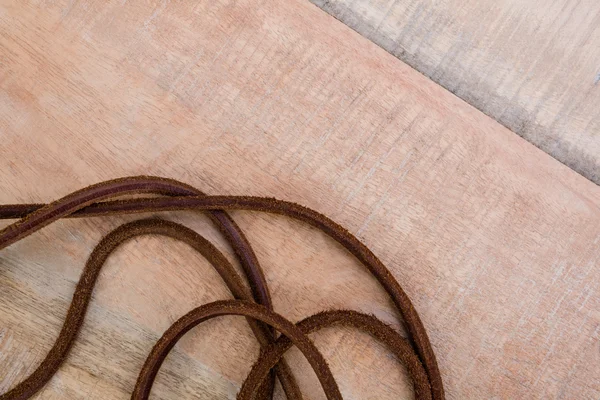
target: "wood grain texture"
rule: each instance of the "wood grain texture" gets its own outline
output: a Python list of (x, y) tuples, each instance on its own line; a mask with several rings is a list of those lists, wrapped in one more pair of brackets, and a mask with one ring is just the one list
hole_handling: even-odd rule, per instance
[[(600, 189), (306, 1), (260, 1), (140, 2), (134, 1), (24, 2), (14, 0), (0, 6), (0, 203), (46, 202), (91, 183), (125, 175), (148, 174), (177, 178), (211, 194), (246, 194), (272, 196), (298, 202), (325, 213), (360, 237), (388, 266), (414, 302), (431, 337), (450, 399), (511, 398), (597, 399), (600, 395)], [(196, 305), (229, 296), (224, 286), (202, 258), (174, 241), (150, 237), (127, 244), (112, 257), (101, 274), (80, 339), (66, 364), (37, 398), (49, 399), (126, 399), (151, 345), (171, 323)], [(0, 252), (0, 392), (4, 391), (35, 368), (56, 336), (86, 258), (99, 239), (130, 216), (61, 221)], [(236, 211), (235, 217), (254, 244), (272, 289), (275, 309), (292, 320), (335, 306), (367, 311), (397, 326), (389, 301), (361, 266), (331, 240), (307, 226), (279, 217)], [(231, 317), (209, 323), (188, 333), (164, 364), (152, 395), (158, 399), (234, 397), (258, 351), (244, 320)], [(329, 329), (314, 336), (340, 382), (343, 395), (350, 399), (395, 399), (412, 397), (404, 372), (386, 352), (369, 338), (347, 329)], [(315, 377), (296, 350), (288, 356), (309, 399), (323, 398)], [(230, 253), (206, 220), (191, 212), (164, 215), (199, 231)]]
[(600, 2), (592, 0), (465, 0), (310, 0), (315, 4), (436, 82), (589, 179), (600, 185), (600, 57)]

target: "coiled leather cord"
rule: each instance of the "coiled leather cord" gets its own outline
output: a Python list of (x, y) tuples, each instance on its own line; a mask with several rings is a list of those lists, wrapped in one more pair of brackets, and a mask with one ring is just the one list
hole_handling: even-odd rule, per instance
[[(142, 369), (131, 399), (146, 399), (164, 358), (182, 335), (201, 322), (220, 315), (244, 315), (262, 347), (261, 354), (238, 395), (239, 399), (265, 399), (273, 397), (275, 370), (288, 399), (302, 399), (301, 393), (291, 371), (281, 356), (293, 344), (299, 347), (315, 370), (328, 399), (342, 399), (339, 390), (323, 358), (306, 335), (323, 327), (338, 324), (348, 325), (368, 332), (391, 349), (406, 367), (413, 382), (417, 399), (444, 400), (444, 389), (434, 353), (421, 320), (409, 299), (393, 276), (372, 252), (344, 228), (318, 212), (296, 204), (270, 198), (243, 196), (206, 196), (195, 188), (174, 180), (156, 177), (138, 176), (107, 181), (84, 188), (49, 204), (0, 205), (0, 219), (22, 218), (0, 231), (0, 250), (61, 218), (70, 217), (88, 217), (122, 213), (180, 210), (196, 210), (208, 213), (232, 247), (243, 268), (251, 289), (246, 289), (241, 278), (222, 254), (203, 237), (179, 224), (158, 219), (143, 220), (123, 225), (105, 237), (92, 252), (80, 279), (62, 329), (53, 347), (37, 369), (28, 377), (8, 392), (0, 396), (0, 400), (27, 399), (39, 390), (58, 369), (75, 340), (85, 315), (99, 271), (110, 254), (123, 242), (139, 235), (151, 234), (168, 236), (184, 242), (203, 255), (220, 274), (236, 300), (215, 302), (196, 308), (172, 325), (154, 347)], [(225, 211), (234, 209), (260, 211), (285, 215), (319, 228), (341, 244), (364, 264), (389, 294), (404, 320), (409, 334), (409, 342), (374, 317), (352, 311), (332, 311), (314, 315), (295, 325), (273, 312), (269, 292), (261, 267), (245, 235)], [(159, 197), (116, 200), (120, 195), (153, 193)], [(272, 327), (283, 334), (276, 342)]]

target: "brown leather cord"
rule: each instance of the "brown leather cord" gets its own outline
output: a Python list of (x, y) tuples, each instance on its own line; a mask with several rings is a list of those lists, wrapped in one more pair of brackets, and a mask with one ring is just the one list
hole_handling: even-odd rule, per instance
[[(373, 316), (350, 310), (333, 310), (317, 313), (295, 324), (305, 335), (329, 327), (336, 325), (350, 326), (370, 334), (385, 345), (394, 353), (407, 369), (409, 375), (414, 385), (415, 399), (431, 400), (431, 391), (427, 377), (422, 365), (409, 342), (393, 329)], [(254, 365), (243, 384), (238, 396), (238, 400), (247, 400), (252, 399), (263, 379), (283, 355), (294, 344), (287, 336), (281, 336), (276, 342), (268, 347)]]
[(132, 400), (147, 400), (154, 379), (162, 363), (170, 351), (180, 338), (192, 328), (205, 321), (218, 316), (231, 315), (241, 315), (259, 320), (272, 326), (292, 341), (296, 347), (301, 350), (317, 375), (328, 400), (343, 400), (338, 387), (324, 358), (310, 340), (300, 329), (283, 317), (257, 304), (238, 300), (218, 301), (203, 305), (191, 311), (182, 317), (171, 326), (158, 341), (152, 350), (142, 368), (132, 395)]
[[(70, 194), (53, 203), (40, 206), (31, 211), (31, 205), (7, 205), (1, 207), (0, 218), (16, 218), (10, 214), (19, 214), (29, 208), (30, 212), (23, 216), (22, 220), (2, 230), (1, 249), (62, 217), (67, 216), (87, 205), (109, 198), (130, 194), (152, 193), (173, 196), (204, 196), (204, 193), (188, 185), (172, 179), (148, 176), (121, 178), (95, 184)], [(271, 308), (271, 299), (265, 279), (255, 254), (244, 234), (234, 221), (223, 210), (213, 210), (208, 214), (228, 240), (239, 258), (245, 273), (250, 276), (251, 287), (259, 303)]]
[[(171, 179), (147, 176), (121, 178), (89, 186), (81, 190), (74, 192), (51, 204), (43, 206), (27, 215), (20, 221), (2, 230), (6, 234), (0, 242), (0, 249), (33, 232), (28, 230), (28, 226), (36, 230), (84, 206), (102, 198), (130, 194), (152, 193), (157, 194), (178, 196), (205, 194), (189, 185)], [(263, 272), (252, 248), (244, 234), (234, 221), (224, 211), (215, 210), (208, 213), (209, 217), (224, 235), (236, 254), (248, 279), (254, 295), (258, 302), (272, 309), (270, 296)], [(286, 380), (281, 382), (288, 398), (298, 400), (300, 389), (291, 374)], [(2, 210), (14, 211), (13, 206), (2, 206)], [(270, 383), (271, 393), (274, 389), (274, 379)], [(10, 227), (20, 227), (11, 233)]]
[[(123, 243), (133, 238), (144, 235), (161, 235), (182, 241), (204, 256), (220, 275), (236, 299), (253, 300), (252, 296), (233, 267), (222, 253), (208, 241), (200, 235), (187, 227), (173, 222), (157, 219), (145, 219), (122, 225), (103, 238), (93, 251), (88, 260), (75, 290), (72, 302), (67, 314), (61, 331), (55, 343), (45, 358), (32, 374), (10, 391), (2, 395), (0, 399), (25, 399), (30, 397), (45, 385), (56, 372), (66, 357), (76, 338), (84, 319), (88, 304), (91, 299), (93, 289), (101, 269), (110, 255)], [(249, 320), (250, 325), (261, 345), (264, 346), (273, 341), (272, 333), (253, 320)], [(302, 398), (300, 392), (285, 361), (278, 366), (280, 380), (296, 388), (295, 394), (296, 398)], [(273, 392), (270, 388), (267, 393)]]
[[(370, 250), (346, 230), (328, 218), (312, 210), (293, 203), (267, 198), (240, 196), (198, 196), (189, 193), (196, 190), (178, 182), (161, 178), (145, 177), (132, 177), (101, 183), (81, 190), (48, 205), (22, 205), (0, 206), (0, 218), (22, 217), (26, 213), (24, 218), (0, 231), (0, 249), (28, 235), (62, 217), (98, 216), (107, 214), (192, 209), (211, 212), (220, 212), (224, 214), (223, 210), (239, 209), (275, 213), (285, 215), (305, 222), (322, 230), (344, 246), (365, 265), (388, 292), (401, 313), (420, 362), (424, 364), (428, 383), (431, 388), (431, 398), (438, 400), (444, 399), (444, 390), (434, 354), (422, 323), (411, 302), (391, 274)], [(221, 226), (241, 261), (246, 263), (244, 270), (256, 294), (264, 301), (268, 296), (268, 291), (258, 262), (251, 249), (247, 240), (229, 217), (232, 224)], [(168, 194), (174, 197), (141, 198), (137, 199), (104, 201), (125, 194), (149, 193)], [(182, 195), (177, 191), (183, 191), (185, 186), (187, 191)], [(264, 393), (266, 389), (262, 388), (256, 392)], [(419, 382), (415, 382), (415, 387), (420, 387)], [(230, 234), (231, 230), (239, 233)], [(264, 282), (264, 288), (259, 288)], [(247, 244), (248, 250), (242, 242)]]

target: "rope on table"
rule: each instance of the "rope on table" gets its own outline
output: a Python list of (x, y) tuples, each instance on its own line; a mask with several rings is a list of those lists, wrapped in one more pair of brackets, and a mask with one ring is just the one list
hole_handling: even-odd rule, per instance
[[(238, 399), (272, 399), (276, 377), (280, 381), (288, 399), (299, 400), (303, 397), (294, 376), (282, 356), (293, 344), (301, 350), (314, 370), (329, 400), (342, 399), (339, 389), (324, 359), (307, 335), (327, 326), (346, 325), (369, 333), (388, 347), (406, 367), (413, 384), (416, 400), (444, 400), (444, 390), (436, 359), (425, 329), (411, 301), (390, 272), (370, 250), (348, 231), (322, 214), (297, 204), (271, 198), (244, 196), (208, 196), (193, 187), (171, 179), (147, 176), (138, 176), (112, 180), (89, 186), (49, 204), (30, 204), (0, 205), (0, 219), (20, 219), (0, 231), (0, 250), (61, 218), (90, 217), (128, 213), (191, 210), (207, 213), (234, 250), (250, 286), (249, 291), (240, 276), (222, 253), (201, 235), (180, 224), (156, 218), (139, 220), (122, 225), (103, 238), (90, 255), (77, 286), (61, 331), (52, 348), (34, 372), (7, 392), (0, 395), (0, 400), (29, 399), (44, 386), (58, 370), (76, 339), (84, 318), (100, 270), (111, 253), (124, 242), (140, 235), (161, 235), (182, 241), (204, 256), (218, 272), (232, 293), (234, 300), (217, 301), (195, 308), (172, 325), (157, 342), (143, 366), (132, 394), (132, 399), (147, 399), (158, 370), (168, 353), (186, 332), (206, 320), (223, 315), (244, 315), (261, 346), (261, 353), (238, 394)], [(332, 237), (363, 263), (388, 293), (403, 319), (409, 335), (408, 340), (373, 316), (349, 310), (336, 310), (319, 313), (294, 324), (273, 311), (271, 298), (261, 266), (249, 242), (240, 228), (228, 214), (226, 210), (246, 210), (280, 214), (308, 223)], [(119, 196), (150, 193), (157, 197), (117, 200)], [(283, 334), (278, 339), (275, 330)]]

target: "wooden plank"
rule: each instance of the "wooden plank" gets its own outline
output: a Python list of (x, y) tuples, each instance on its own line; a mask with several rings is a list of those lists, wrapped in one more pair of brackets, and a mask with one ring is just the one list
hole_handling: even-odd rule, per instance
[(600, 185), (600, 59), (600, 2), (592, 0), (566, 0), (550, 1), (522, 0), (440, 0), (310, 0), (315, 4), (469, 103), (589, 179)]
[[(599, 398), (600, 390), (599, 332), (600, 189), (304, 0), (269, 1), (131, 2), (59, 1), (45, 6), (15, 0), (0, 7), (0, 132), (0, 203), (49, 201), (90, 183), (131, 174), (151, 174), (177, 178), (212, 194), (244, 194), (276, 196), (321, 210), (356, 234), (388, 265), (415, 303), (431, 336), (450, 398)], [(226, 290), (205, 262), (183, 245), (156, 238), (140, 238), (116, 252), (101, 275), (83, 332), (66, 365), (37, 398), (127, 399), (141, 365), (153, 343), (172, 322), (195, 305), (228, 296)], [(0, 252), (0, 393), (33, 370), (54, 340), (86, 257), (99, 239), (129, 217), (61, 221)], [(240, 212), (233, 215), (250, 237), (272, 286), (276, 310), (294, 320), (332, 306), (368, 311), (397, 326), (395, 315), (382, 291), (348, 254), (315, 230), (280, 217)], [(233, 397), (258, 351), (242, 319), (227, 318), (189, 332), (162, 369), (152, 395), (160, 399)], [(370, 338), (345, 329), (332, 329), (315, 336), (347, 398), (411, 398), (411, 389), (401, 368)], [(323, 398), (315, 378), (296, 351), (289, 355), (308, 398)], [(228, 250), (206, 221), (189, 212), (164, 216), (184, 222)]]

